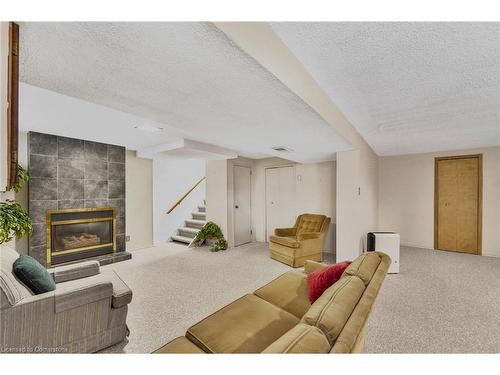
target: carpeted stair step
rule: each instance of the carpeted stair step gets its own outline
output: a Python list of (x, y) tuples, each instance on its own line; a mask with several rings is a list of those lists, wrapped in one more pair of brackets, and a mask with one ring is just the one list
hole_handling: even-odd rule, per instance
[(178, 228), (179, 235), (185, 237), (194, 238), (200, 230), (199, 228), (185, 227), (180, 227), (182, 228)]
[(206, 212), (206, 207), (205, 205), (201, 205), (199, 206), (198, 207), (198, 211), (201, 212)]
[(191, 243), (192, 239), (191, 237), (187, 237), (179, 235), (174, 235), (171, 237), (172, 241), (177, 242), (183, 243), (187, 245), (188, 245)]
[(196, 228), (201, 229), (206, 223), (206, 221), (205, 220), (187, 219), (186, 221), (185, 219), (186, 227), (192, 228)]
[(205, 221), (206, 219), (206, 213), (202, 212), (193, 212), (192, 214), (192, 218), (196, 220), (201, 220)]

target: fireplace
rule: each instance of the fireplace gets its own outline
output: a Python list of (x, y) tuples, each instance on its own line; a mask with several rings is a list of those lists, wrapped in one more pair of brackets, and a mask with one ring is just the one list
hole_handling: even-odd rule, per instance
[(114, 208), (86, 208), (84, 209), (48, 210), (46, 213), (46, 221), (47, 267), (58, 264), (65, 263), (112, 253), (116, 251), (116, 213)]

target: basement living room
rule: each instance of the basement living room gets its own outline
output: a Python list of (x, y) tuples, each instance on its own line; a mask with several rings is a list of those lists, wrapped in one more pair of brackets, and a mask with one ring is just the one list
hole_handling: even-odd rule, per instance
[(331, 354), (500, 353), (500, 287), (500, 50), (500, 22), (19, 22), (1, 21), (0, 26), (1, 129), (0, 208), (1, 279), (0, 354), (56, 353), (147, 354), (166, 359), (172, 354), (234, 353)]

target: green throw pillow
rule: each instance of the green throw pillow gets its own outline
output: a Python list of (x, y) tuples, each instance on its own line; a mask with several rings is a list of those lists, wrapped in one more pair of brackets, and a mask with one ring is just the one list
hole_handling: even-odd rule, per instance
[(40, 294), (55, 290), (56, 286), (52, 277), (45, 268), (40, 263), (30, 256), (22, 255), (13, 263), (13, 271), (17, 278), (21, 281), (35, 294)]

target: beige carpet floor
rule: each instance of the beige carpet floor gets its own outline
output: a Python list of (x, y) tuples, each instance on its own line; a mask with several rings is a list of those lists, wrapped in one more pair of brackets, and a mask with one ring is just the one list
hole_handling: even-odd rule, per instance
[[(401, 272), (396, 275), (388, 275), (373, 310), (368, 324), (365, 351), (369, 353), (445, 353), (500, 352), (500, 259), (422, 249), (402, 247), (401, 252)], [(207, 248), (188, 249), (182, 245), (171, 244), (135, 251), (132, 260), (103, 267), (114, 269), (132, 289), (135, 295), (129, 307), (128, 324), (131, 331), (128, 341), (105, 350), (105, 352), (148, 353), (185, 332), (187, 328), (228, 303), (254, 290), (291, 268), (270, 259), (266, 244), (254, 243), (212, 254)]]
[(486, 257), (442, 251), (402, 247), (401, 252), (401, 273), (393, 275), (388, 275), (380, 292), (371, 315), (367, 328), (365, 351), (369, 353), (500, 353), (500, 258)]

